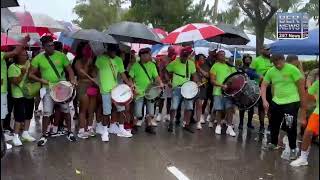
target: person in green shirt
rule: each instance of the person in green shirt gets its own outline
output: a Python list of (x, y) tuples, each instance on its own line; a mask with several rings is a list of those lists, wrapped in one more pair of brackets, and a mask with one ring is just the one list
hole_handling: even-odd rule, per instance
[[(97, 57), (95, 64), (98, 72), (100, 91), (102, 98), (102, 103), (103, 115), (107, 117), (103, 119), (102, 123), (97, 124), (97, 133), (101, 134), (102, 141), (106, 142), (109, 141), (109, 132), (108, 125), (111, 121), (112, 107), (111, 93), (112, 89), (118, 85), (118, 76), (121, 76), (123, 81), (127, 84), (132, 87), (132, 83), (126, 77), (124, 68), (122, 63), (117, 62), (117, 58), (116, 53), (117, 47), (114, 45), (108, 45), (107, 52), (106, 54), (103, 54)], [(111, 131), (121, 137), (132, 137), (132, 134), (124, 129), (123, 118), (119, 126), (119, 130), (115, 131)], [(117, 112), (125, 112), (125, 107), (123, 106), (116, 106)], [(118, 60), (122, 61), (121, 59)]]
[(215, 133), (220, 135), (221, 133), (221, 125), (222, 113), (226, 114), (227, 127), (228, 126), (226, 133), (227, 134), (234, 137), (236, 135), (232, 127), (232, 122), (234, 110), (233, 109), (233, 104), (230, 98), (222, 95), (222, 89), (226, 89), (228, 87), (227, 86), (223, 84), (223, 83), (228, 76), (237, 71), (236, 70), (235, 68), (228, 65), (226, 61), (225, 54), (226, 53), (222, 50), (221, 50), (217, 52), (217, 58), (216, 62), (212, 67), (210, 71), (210, 80), (214, 87), (213, 90), (213, 111), (217, 112), (216, 113), (215, 116), (213, 115), (216, 119), (218, 124), (217, 125), (215, 131)]
[(313, 96), (316, 101), (316, 107), (314, 111), (309, 118), (308, 123), (307, 123), (305, 118), (302, 119), (302, 125), (307, 127), (304, 133), (301, 148), (301, 153), (300, 157), (296, 160), (290, 163), (291, 166), (295, 167), (304, 166), (308, 165), (308, 157), (312, 140), (313, 136), (319, 136), (319, 70), (318, 73), (318, 78), (312, 85), (308, 90), (308, 95)]
[(298, 68), (293, 65), (286, 63), (283, 55), (278, 54), (274, 54), (271, 58), (274, 65), (265, 75), (261, 86), (261, 93), (265, 112), (269, 112), (269, 103), (266, 97), (266, 90), (268, 85), (271, 84), (273, 90), (273, 94), (272, 101), (270, 107), (270, 112), (271, 142), (265, 147), (268, 149), (276, 149), (278, 144), (278, 139), (281, 123), (285, 123), (285, 130), (287, 133), (289, 141), (289, 145), (291, 150), (290, 159), (295, 159), (297, 155), (296, 149), (297, 127), (297, 119), (298, 113), (300, 106), (302, 111), (305, 111), (305, 102), (304, 95), (305, 91), (304, 84), (304, 80), (303, 76)]
[[(156, 65), (152, 62), (151, 51), (148, 49), (144, 48), (139, 51), (140, 62), (133, 63), (128, 75), (132, 78), (135, 85), (135, 89), (136, 95), (134, 102), (135, 125), (136, 125), (137, 120), (142, 120), (143, 116), (142, 109), (145, 104), (147, 112), (145, 119), (146, 119), (146, 128), (145, 130), (147, 133), (154, 134), (156, 133), (153, 127), (151, 122), (154, 117), (154, 111), (155, 106), (154, 101), (148, 100), (145, 97), (145, 93), (148, 87), (156, 81), (162, 88), (163, 85), (158, 73)], [(137, 130), (137, 126), (134, 125), (134, 130)]]
[[(42, 136), (38, 142), (38, 146), (42, 146), (45, 145), (49, 136), (49, 132), (47, 132), (47, 128), (50, 122), (50, 117), (53, 113), (55, 107), (59, 107), (61, 111), (65, 114), (62, 116), (68, 119), (66, 119), (68, 131), (67, 135), (67, 139), (72, 142), (77, 141), (74, 135), (71, 131), (71, 116), (67, 114), (70, 114), (69, 104), (67, 103), (59, 104), (54, 102), (50, 95), (50, 87), (55, 84), (62, 80), (65, 80), (65, 70), (67, 73), (71, 83), (76, 86), (76, 80), (72, 69), (68, 59), (63, 53), (58, 51), (54, 50), (54, 45), (52, 36), (43, 36), (40, 40), (44, 49), (44, 52), (37, 55), (31, 62), (31, 66), (29, 74), (29, 78), (34, 81), (42, 83), (43, 87), (45, 91), (44, 97), (42, 98), (43, 102), (43, 113), (42, 132)], [(54, 70), (51, 66), (46, 55), (50, 58), (57, 70), (59, 74), (58, 76)], [(40, 77), (36, 76), (40, 70)]]
[[(22, 126), (24, 130), (21, 136), (22, 139), (31, 142), (36, 141), (28, 132), (30, 124), (30, 120), (31, 120), (33, 116), (34, 102), (34, 98), (27, 98), (23, 93), (22, 89), (27, 80), (27, 73), (31, 64), (28, 60), (28, 55), (25, 50), (18, 55), (14, 59), (14, 63), (9, 66), (8, 72), (8, 76), (11, 86), (12, 95), (13, 99), (14, 115), (15, 122), (14, 129), (14, 137), (12, 141), (14, 146), (21, 146), (22, 144), (19, 136)], [(24, 126), (21, 124), (24, 123)]]
[(193, 133), (193, 129), (191, 128), (190, 121), (191, 115), (193, 108), (193, 100), (184, 99), (181, 94), (181, 86), (186, 82), (190, 81), (192, 77), (192, 80), (197, 82), (198, 78), (196, 76), (196, 69), (195, 64), (190, 58), (191, 53), (193, 52), (191, 47), (185, 47), (181, 50), (180, 54), (180, 58), (178, 58), (167, 65), (166, 70), (171, 74), (172, 78), (172, 97), (170, 117), (170, 122), (168, 128), (168, 132), (173, 132), (173, 122), (176, 115), (177, 110), (180, 103), (182, 100), (184, 103), (184, 122), (185, 124), (184, 129), (188, 132)]
[[(270, 54), (271, 56), (270, 49), (268, 46), (264, 45), (261, 49), (260, 52), (260, 56), (256, 57), (252, 62), (250, 65), (250, 68), (254, 70), (258, 74), (259, 78), (256, 78), (256, 81), (260, 84), (262, 81), (263, 77), (265, 74), (273, 65), (270, 59)], [(258, 112), (260, 124), (260, 127), (259, 131), (260, 133), (264, 133), (265, 128), (264, 127), (264, 121), (266, 113), (265, 113), (262, 100), (261, 98), (258, 103)], [(272, 94), (270, 86), (269, 86), (267, 90), (267, 98), (268, 102), (271, 102), (272, 96)], [(269, 125), (268, 130), (270, 129), (270, 126)]]

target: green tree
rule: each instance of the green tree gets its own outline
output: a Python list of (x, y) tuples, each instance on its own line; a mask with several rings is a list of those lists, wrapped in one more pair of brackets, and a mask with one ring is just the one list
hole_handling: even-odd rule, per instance
[(299, 11), (304, 12), (308, 13), (308, 14), (310, 18), (314, 18), (317, 22), (317, 25), (319, 25), (319, 0), (311, 0)]
[(79, 18), (75, 20), (73, 20), (73, 23), (77, 24), (82, 28), (88, 29), (91, 28), (96, 29), (102, 31), (106, 29), (109, 25), (114, 23), (120, 21), (120, 15), (119, 13), (121, 9), (121, 0), (78, 0), (76, 5), (73, 10), (78, 16)]

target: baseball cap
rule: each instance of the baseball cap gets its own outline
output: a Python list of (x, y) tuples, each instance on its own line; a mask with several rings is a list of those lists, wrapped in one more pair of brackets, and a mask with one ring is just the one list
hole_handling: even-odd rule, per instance
[(194, 51), (193, 50), (191, 46), (185, 46), (187, 47), (183, 47), (181, 50), (181, 54), (190, 54)]

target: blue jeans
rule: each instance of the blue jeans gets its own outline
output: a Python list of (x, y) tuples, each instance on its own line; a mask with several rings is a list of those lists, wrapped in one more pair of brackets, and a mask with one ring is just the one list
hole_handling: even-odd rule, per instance
[(136, 99), (134, 103), (134, 114), (137, 119), (138, 117), (138, 119), (143, 117), (143, 112), (142, 112), (144, 104), (145, 106), (146, 104), (147, 115), (152, 116), (154, 116), (155, 112), (155, 106), (154, 102), (153, 102), (149, 100), (147, 100), (143, 97)]
[(193, 110), (193, 100), (189, 100), (182, 97), (181, 92), (181, 87), (177, 87), (173, 88), (172, 96), (171, 109), (172, 110), (177, 110), (179, 105), (182, 100), (184, 104), (184, 109), (187, 110)]
[(218, 95), (214, 95), (213, 100), (214, 105), (213, 106), (213, 110), (217, 111), (221, 111), (226, 110), (233, 107), (233, 105), (232, 101), (229, 97), (225, 97), (222, 95), (216, 96)]
[[(111, 93), (106, 93), (108, 94), (103, 94), (102, 97), (102, 103), (103, 111), (103, 115), (111, 115), (112, 109)], [(117, 111), (120, 112), (125, 111), (125, 106), (117, 106), (116, 104)]]

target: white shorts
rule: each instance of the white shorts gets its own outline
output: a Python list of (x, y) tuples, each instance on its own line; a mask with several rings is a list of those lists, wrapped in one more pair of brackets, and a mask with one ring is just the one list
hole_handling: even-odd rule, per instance
[(7, 97), (7, 93), (1, 93), (1, 118), (2, 120), (5, 119), (5, 118), (8, 113)]

